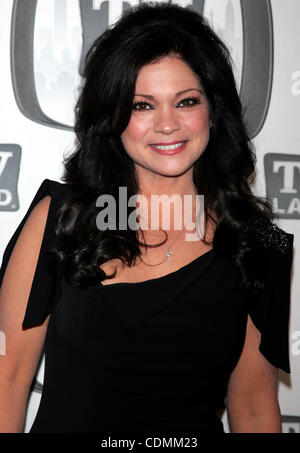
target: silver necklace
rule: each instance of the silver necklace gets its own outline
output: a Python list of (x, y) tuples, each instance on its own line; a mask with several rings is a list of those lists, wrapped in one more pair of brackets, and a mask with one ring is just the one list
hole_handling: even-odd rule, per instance
[(185, 229), (186, 228), (183, 228), (179, 235), (177, 237), (167, 249), (166, 255), (168, 260), (168, 266), (171, 266), (171, 255), (173, 254), (173, 250), (172, 252), (171, 248), (175, 243), (177, 240), (181, 235)]
[[(166, 255), (168, 262), (168, 267), (172, 266), (171, 265), (171, 256), (173, 253), (172, 249), (171, 248), (179, 238), (183, 232), (184, 230), (185, 232), (185, 227), (183, 227), (183, 228), (179, 234), (176, 238), (167, 249)], [(155, 264), (151, 264), (145, 263), (143, 260), (144, 264), (145, 264), (149, 266), (156, 266), (162, 264), (165, 260), (165, 259), (159, 263)]]

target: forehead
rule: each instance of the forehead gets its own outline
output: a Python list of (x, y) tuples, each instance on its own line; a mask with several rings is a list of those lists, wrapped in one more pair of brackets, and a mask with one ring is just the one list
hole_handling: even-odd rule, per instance
[(166, 56), (155, 62), (143, 66), (139, 72), (136, 82), (136, 91), (142, 89), (146, 89), (154, 91), (158, 91), (165, 90), (169, 91), (173, 88), (177, 90), (189, 88), (202, 88), (200, 80), (198, 76), (180, 57), (174, 56)]

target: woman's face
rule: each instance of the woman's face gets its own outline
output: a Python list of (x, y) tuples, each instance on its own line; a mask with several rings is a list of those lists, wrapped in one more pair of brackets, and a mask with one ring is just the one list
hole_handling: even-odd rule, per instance
[(140, 70), (136, 83), (132, 114), (129, 124), (122, 134), (121, 138), (124, 148), (135, 163), (139, 176), (148, 173), (165, 176), (178, 176), (192, 170), (194, 164), (206, 148), (209, 138), (210, 122), (208, 101), (197, 75), (191, 70), (189, 66), (178, 57), (174, 56), (167, 56), (154, 63), (146, 65)]

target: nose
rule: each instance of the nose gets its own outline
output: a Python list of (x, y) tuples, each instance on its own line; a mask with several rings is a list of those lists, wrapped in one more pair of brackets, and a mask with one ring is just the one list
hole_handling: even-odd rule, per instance
[(177, 116), (177, 112), (175, 111), (173, 107), (167, 107), (163, 109), (160, 109), (162, 110), (156, 112), (156, 115), (154, 123), (154, 131), (169, 135), (176, 131), (180, 129), (180, 123)]

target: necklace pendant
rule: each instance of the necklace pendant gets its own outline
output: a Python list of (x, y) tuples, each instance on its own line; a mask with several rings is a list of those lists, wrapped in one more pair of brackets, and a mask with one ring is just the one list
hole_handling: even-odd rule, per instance
[(171, 259), (172, 251), (168, 248), (167, 252), (166, 253), (168, 260), (168, 266), (172, 265), (171, 264)]

